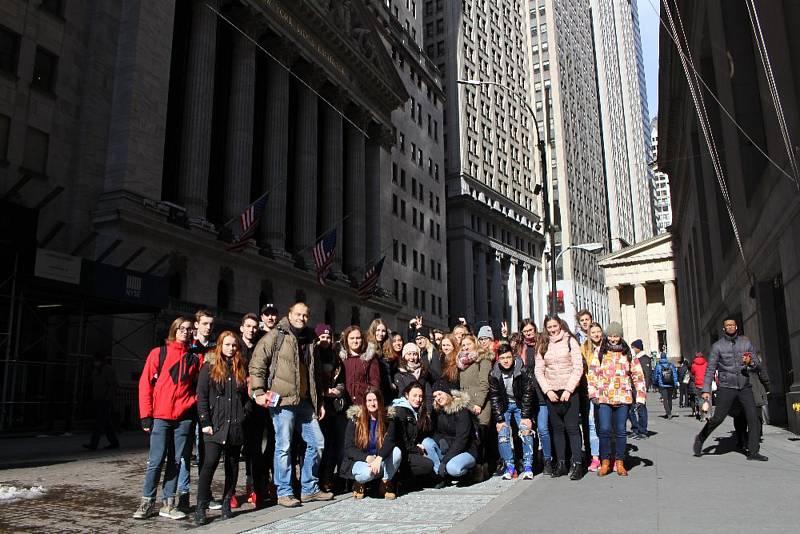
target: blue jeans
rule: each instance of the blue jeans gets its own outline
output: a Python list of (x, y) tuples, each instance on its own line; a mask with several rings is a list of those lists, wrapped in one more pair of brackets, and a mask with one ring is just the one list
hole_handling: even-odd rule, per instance
[(392, 452), (392, 456), (389, 462), (382, 460), (382, 469), (376, 474), (372, 473), (369, 466), (366, 462), (360, 461), (355, 462), (352, 468), (352, 473), (356, 481), (363, 484), (371, 481), (381, 476), (384, 481), (392, 480), (402, 461), (402, 454), (399, 448), (395, 447)]
[(552, 455), (551, 440), (549, 430), (549, 413), (547, 405), (540, 405), (538, 410), (537, 421), (537, 427), (542, 453), (545, 460), (549, 460), (552, 459)]
[[(159, 419), (154, 419), (150, 435), (150, 446), (142, 496), (155, 499), (162, 466), (166, 458), (166, 465), (162, 487), (162, 498), (166, 500), (175, 496), (178, 483), (178, 477), (181, 461), (188, 463), (191, 452), (191, 444), (190, 437), (194, 421), (190, 419), (175, 421)], [(188, 486), (188, 473), (187, 475), (187, 488)]]
[(318, 470), (324, 447), (324, 438), (322, 433), (312, 405), (307, 401), (301, 401), (300, 405), (270, 408), (270, 412), (275, 430), (274, 473), (274, 482), (277, 487), (277, 497), (292, 496), (294, 493), (291, 485), (292, 457), (290, 452), (293, 433), (297, 424), (301, 426), (301, 436), (307, 445), (301, 473), (301, 489), (302, 495), (312, 495), (319, 492), (318, 479)]
[(613, 433), (616, 437), (615, 444), (615, 458), (622, 461), (625, 457), (626, 447), (626, 427), (629, 405), (625, 404), (619, 405), (599, 404), (597, 407), (597, 421), (600, 444), (600, 459), (607, 460), (611, 458), (612, 438), (612, 428)]
[(630, 407), (628, 417), (631, 423), (631, 430), (634, 434), (642, 436), (648, 436), (648, 410), (646, 404), (640, 404), (635, 402), (635, 396), (634, 398), (634, 402)]
[(590, 453), (592, 457), (599, 456), (600, 441), (596, 430), (595, 409), (594, 404), (589, 402), (588, 424)]
[(511, 425), (512, 420), (515, 420), (519, 431), (519, 437), (522, 443), (523, 461), (523, 468), (528, 468), (532, 467), (533, 457), (533, 435), (530, 428), (520, 423), (521, 419), (521, 411), (517, 406), (515, 402), (509, 402), (506, 412), (504, 413), (505, 425), (498, 433), (498, 447), (500, 455), (505, 463), (506, 467), (514, 467), (513, 439)]
[[(458, 478), (466, 474), (476, 464), (476, 460), (470, 453), (464, 452), (455, 456), (449, 460), (445, 467), (447, 474), (454, 478)], [(422, 444), (425, 449), (427, 457), (434, 463), (434, 473), (439, 473), (440, 466), (444, 455), (439, 446), (431, 437), (423, 439)]]

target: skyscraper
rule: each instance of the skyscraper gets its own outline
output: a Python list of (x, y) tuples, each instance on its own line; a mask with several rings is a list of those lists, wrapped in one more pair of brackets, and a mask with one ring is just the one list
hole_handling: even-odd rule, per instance
[(651, 166), (654, 178), (653, 185), (653, 202), (655, 221), (658, 233), (666, 232), (666, 228), (672, 224), (672, 217), (671, 198), (669, 182), (669, 178), (667, 174), (658, 170), (657, 162), (658, 146), (658, 119), (656, 116), (651, 123), (651, 132), (652, 162)]

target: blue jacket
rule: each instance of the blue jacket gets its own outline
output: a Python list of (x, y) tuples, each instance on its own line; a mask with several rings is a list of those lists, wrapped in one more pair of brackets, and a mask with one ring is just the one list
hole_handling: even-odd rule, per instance
[[(665, 355), (662, 356), (654, 370), (654, 381), (658, 387), (676, 387), (679, 385), (679, 381), (677, 371), (674, 365), (668, 361)], [(673, 377), (673, 384), (663, 384), (663, 374), (662, 370), (666, 370), (670, 369)]]

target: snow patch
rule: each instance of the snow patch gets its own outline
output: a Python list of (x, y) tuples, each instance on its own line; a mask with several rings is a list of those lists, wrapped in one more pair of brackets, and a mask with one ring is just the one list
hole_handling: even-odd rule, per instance
[(33, 486), (29, 488), (4, 485), (0, 483), (0, 504), (4, 504), (21, 500), (27, 500), (37, 498), (43, 496), (47, 491), (41, 486)]

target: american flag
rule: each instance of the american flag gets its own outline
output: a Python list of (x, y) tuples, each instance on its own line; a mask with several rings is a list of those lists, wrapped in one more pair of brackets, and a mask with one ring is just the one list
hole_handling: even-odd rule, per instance
[(364, 279), (359, 285), (357, 289), (358, 296), (363, 300), (369, 299), (377, 286), (380, 276), (385, 258), (385, 256), (366, 271)]
[(336, 232), (336, 228), (334, 228), (320, 239), (313, 248), (313, 257), (317, 273), (317, 279), (320, 285), (325, 285), (325, 280), (329, 274), (335, 253), (335, 249), (337, 237)]
[(268, 193), (265, 193), (246, 208), (240, 216), (240, 225), (241, 231), (237, 237), (230, 243), (226, 245), (225, 249), (229, 252), (239, 252), (248, 246), (257, 229), (266, 204)]

